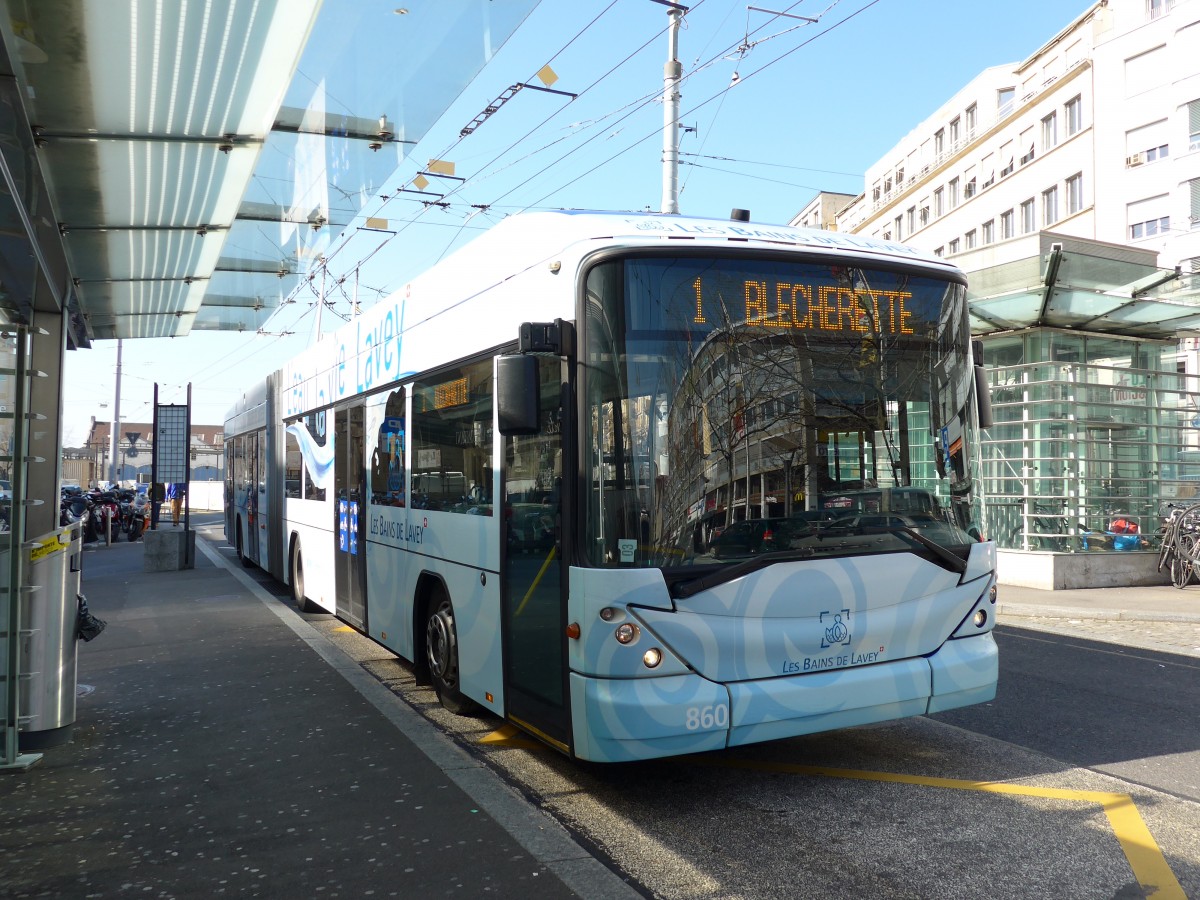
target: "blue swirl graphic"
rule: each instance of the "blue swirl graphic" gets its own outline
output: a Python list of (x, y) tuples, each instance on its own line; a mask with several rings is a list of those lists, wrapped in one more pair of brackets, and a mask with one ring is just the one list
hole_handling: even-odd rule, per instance
[(335, 455), (332, 440), (325, 445), (318, 444), (309, 430), (300, 422), (287, 425), (286, 431), (295, 436), (300, 447), (300, 451), (308, 472), (317, 487), (332, 488)]

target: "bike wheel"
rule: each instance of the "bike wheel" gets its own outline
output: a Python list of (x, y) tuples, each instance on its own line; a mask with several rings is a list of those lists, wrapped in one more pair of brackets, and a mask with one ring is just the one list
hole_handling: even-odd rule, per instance
[(1161, 572), (1168, 563), (1174, 538), (1173, 519), (1164, 525), (1159, 535), (1160, 543), (1160, 550), (1157, 570)]
[(1171, 576), (1173, 586), (1182, 590), (1191, 582), (1194, 572), (1193, 565), (1191, 559), (1183, 556), (1175, 555), (1171, 561)]

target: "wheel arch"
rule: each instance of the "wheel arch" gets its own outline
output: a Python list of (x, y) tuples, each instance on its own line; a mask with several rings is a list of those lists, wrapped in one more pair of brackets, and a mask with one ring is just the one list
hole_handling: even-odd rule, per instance
[(419, 684), (429, 684), (429, 668), (426, 650), (426, 631), (425, 626), (433, 597), (440, 591), (452, 599), (449, 589), (441, 575), (425, 569), (418, 577), (414, 590), (413, 615), (412, 624), (414, 673)]

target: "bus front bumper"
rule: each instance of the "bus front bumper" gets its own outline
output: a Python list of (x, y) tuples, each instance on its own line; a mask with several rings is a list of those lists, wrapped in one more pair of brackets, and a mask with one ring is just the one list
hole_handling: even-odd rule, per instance
[(929, 657), (720, 685), (695, 674), (633, 679), (599, 679), (571, 673), (571, 690), (575, 756), (596, 762), (621, 762), (700, 752), (936, 712), (988, 701), (995, 697), (998, 668), (997, 646), (990, 633), (947, 642)]

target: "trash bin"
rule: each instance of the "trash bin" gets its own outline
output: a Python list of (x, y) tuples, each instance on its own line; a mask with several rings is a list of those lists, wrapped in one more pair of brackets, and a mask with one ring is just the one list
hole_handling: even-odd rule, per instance
[(25, 567), (22, 580), (19, 649), (19, 747), (22, 752), (38, 751), (70, 741), (76, 714), (78, 600), (82, 543), (79, 525), (72, 525), (36, 538), (22, 546)]

